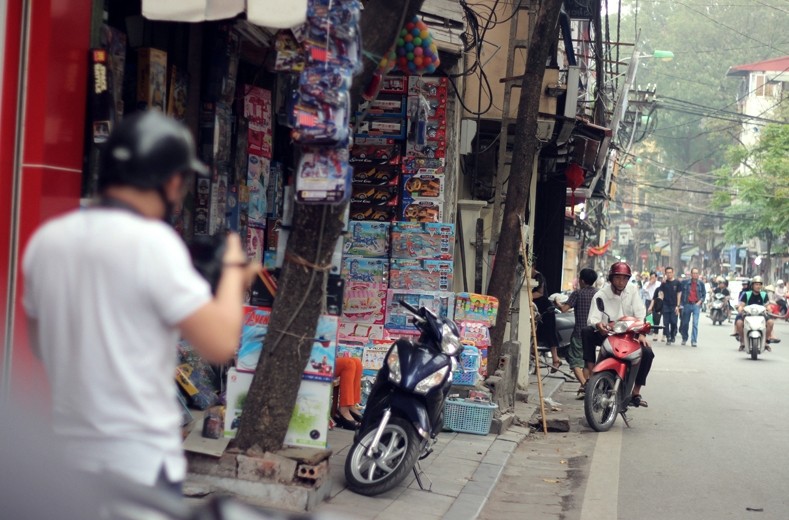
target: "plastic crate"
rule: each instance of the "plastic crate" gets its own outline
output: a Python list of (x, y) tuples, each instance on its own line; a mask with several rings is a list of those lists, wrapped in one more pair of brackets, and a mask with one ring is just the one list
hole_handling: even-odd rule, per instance
[(481, 362), (481, 355), (478, 348), (470, 346), (465, 346), (461, 354), (459, 368), (453, 372), (453, 385), (468, 386), (474, 386), (479, 378), (479, 370)]
[(485, 435), (489, 433), (494, 411), (498, 405), (487, 403), (470, 402), (465, 400), (449, 399), (445, 402), (444, 411), (444, 429), (457, 432)]

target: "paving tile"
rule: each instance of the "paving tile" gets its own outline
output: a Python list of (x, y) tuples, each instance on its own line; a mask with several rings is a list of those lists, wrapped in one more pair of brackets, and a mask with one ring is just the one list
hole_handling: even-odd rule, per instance
[(454, 501), (452, 505), (443, 517), (444, 520), (475, 520), (481, 511), (485, 503), (484, 497), (473, 495), (462, 495)]
[(395, 503), (386, 508), (383, 512), (384, 515), (393, 514), (397, 514), (396, 520), (403, 520), (404, 518), (419, 519), (431, 517), (441, 518), (449, 509), (455, 501), (455, 497), (446, 496), (414, 489), (407, 489)]

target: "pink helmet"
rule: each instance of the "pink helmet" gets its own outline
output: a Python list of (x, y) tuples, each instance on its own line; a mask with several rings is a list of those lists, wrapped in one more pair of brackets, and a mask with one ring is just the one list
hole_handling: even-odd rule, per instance
[(613, 281), (613, 276), (618, 275), (625, 275), (629, 277), (633, 275), (630, 266), (626, 262), (616, 262), (611, 265), (608, 276), (608, 281), (611, 282)]

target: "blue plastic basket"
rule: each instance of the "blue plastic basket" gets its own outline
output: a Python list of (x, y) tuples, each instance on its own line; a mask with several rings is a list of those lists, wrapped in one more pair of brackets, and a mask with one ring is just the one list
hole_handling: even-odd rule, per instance
[(470, 346), (464, 346), (464, 349), (461, 353), (459, 369), (453, 372), (453, 385), (466, 386), (474, 386), (479, 378), (479, 370), (481, 362), (481, 355), (478, 348)]
[(487, 403), (479, 403), (453, 399), (449, 399), (445, 402), (444, 411), (444, 429), (457, 432), (485, 435), (489, 433), (494, 411), (498, 405)]

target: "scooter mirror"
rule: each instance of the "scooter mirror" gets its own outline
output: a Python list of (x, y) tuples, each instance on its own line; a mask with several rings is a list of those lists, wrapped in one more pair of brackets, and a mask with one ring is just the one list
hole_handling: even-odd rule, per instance
[(604, 303), (601, 298), (597, 298), (595, 299), (597, 308), (600, 312), (604, 312), (605, 308)]

